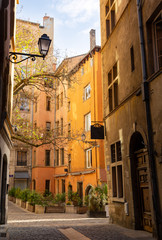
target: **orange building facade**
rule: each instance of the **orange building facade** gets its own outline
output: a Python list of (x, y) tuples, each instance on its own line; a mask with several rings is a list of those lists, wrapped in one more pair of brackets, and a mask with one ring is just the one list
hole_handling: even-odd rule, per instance
[[(60, 159), (57, 159), (58, 152), (56, 154), (55, 171), (54, 175), (55, 181), (55, 193), (61, 193), (65, 192), (68, 193), (68, 189), (78, 193), (81, 199), (84, 200), (85, 195), (87, 195), (91, 187), (106, 183), (106, 176), (104, 158), (104, 151), (103, 140), (91, 140), (90, 131), (90, 125), (97, 122), (102, 122), (103, 118), (102, 113), (102, 94), (101, 71), (101, 58), (100, 47), (96, 46), (92, 50), (82, 57), (80, 61), (68, 72), (68, 85), (66, 91), (66, 96), (64, 97), (66, 104), (65, 111), (56, 112), (56, 118), (58, 118), (58, 114), (65, 116), (67, 110), (66, 131), (68, 138), (65, 154), (64, 164), (62, 165), (61, 155), (59, 155)], [(56, 151), (60, 151), (57, 148)]]

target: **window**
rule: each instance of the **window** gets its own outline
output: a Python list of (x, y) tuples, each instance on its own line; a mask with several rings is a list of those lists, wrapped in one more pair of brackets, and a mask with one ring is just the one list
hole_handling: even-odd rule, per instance
[(45, 190), (49, 192), (50, 190), (50, 180), (46, 180), (45, 183)]
[(46, 111), (50, 111), (51, 109), (51, 98), (47, 96), (46, 99)]
[(49, 132), (51, 128), (51, 122), (46, 122), (46, 132)]
[(66, 180), (62, 179), (62, 193), (65, 193), (65, 181)]
[(106, 5), (105, 8), (106, 24), (106, 38), (107, 40), (110, 34), (113, 30), (115, 26), (116, 22), (115, 17), (115, 2), (111, 0), (108, 0)]
[(61, 108), (63, 105), (63, 91), (61, 94)]
[(68, 139), (72, 138), (71, 137), (71, 123), (69, 123), (68, 126)]
[(63, 118), (61, 118), (61, 136), (63, 136)]
[(113, 67), (108, 73), (108, 98), (109, 108), (109, 112), (110, 112), (118, 106), (118, 67), (116, 62)]
[(72, 110), (71, 109), (71, 102), (69, 100), (68, 105), (68, 111)]
[(27, 151), (17, 151), (17, 166), (27, 166)]
[(111, 161), (112, 179), (112, 193), (113, 197), (119, 198), (123, 198), (123, 182), (122, 167), (122, 163), (121, 146), (121, 142), (119, 141), (110, 146), (111, 152)]
[(50, 150), (45, 150), (45, 166), (50, 166)]
[(156, 71), (160, 69), (161, 67), (162, 69), (162, 14), (160, 13), (154, 21), (153, 24), (153, 30), (154, 46), (154, 51), (155, 65), (155, 69)]
[(64, 148), (61, 148), (60, 151), (60, 155), (61, 165), (64, 165)]
[(59, 108), (59, 94), (56, 98), (56, 110), (60, 109)]
[(56, 124), (56, 136), (60, 135), (59, 134), (59, 121), (57, 121)]
[(68, 172), (71, 172), (71, 154), (68, 154)]
[(85, 115), (84, 118), (85, 127), (85, 131), (90, 131), (91, 121), (91, 113), (89, 113)]
[(86, 152), (86, 168), (91, 168), (92, 166), (92, 150), (91, 149), (87, 149)]
[(90, 98), (90, 94), (91, 90), (90, 84), (88, 84), (84, 89), (84, 100), (86, 100)]
[(130, 49), (131, 65), (131, 71), (133, 72), (135, 68), (134, 61), (134, 50), (133, 45)]
[(59, 166), (59, 150), (57, 149), (55, 149), (55, 166)]
[(26, 98), (22, 93), (20, 96), (20, 100), (21, 104), (20, 102), (21, 106), (20, 104), (20, 110), (25, 111), (29, 111), (29, 102), (28, 98)]

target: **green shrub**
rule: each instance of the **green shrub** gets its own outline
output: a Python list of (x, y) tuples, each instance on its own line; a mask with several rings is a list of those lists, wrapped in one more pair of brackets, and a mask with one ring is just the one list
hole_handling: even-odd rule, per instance
[(15, 193), (16, 189), (17, 188), (13, 187), (9, 190), (9, 196), (14, 197), (15, 197)]
[(36, 204), (40, 205), (44, 205), (43, 196), (40, 194), (34, 191), (33, 191), (29, 193), (28, 198), (28, 202), (32, 205), (36, 205)]
[(89, 205), (89, 195), (86, 195), (84, 199), (84, 203), (86, 207), (87, 206)]
[(21, 193), (22, 190), (20, 188), (16, 188), (15, 193), (15, 197), (20, 199)]
[(64, 203), (66, 199), (66, 194), (64, 193), (59, 193), (55, 195), (54, 199), (54, 203), (59, 203), (57, 204)]
[(73, 191), (69, 189), (68, 192), (68, 200), (71, 201), (72, 201), (72, 197)]
[(21, 191), (20, 197), (23, 202), (26, 202), (28, 199), (28, 197), (31, 191), (29, 190), (31, 189), (25, 189)]
[(43, 192), (43, 197), (48, 198), (46, 199), (52, 200), (53, 198), (53, 196), (51, 192), (46, 189), (44, 193)]

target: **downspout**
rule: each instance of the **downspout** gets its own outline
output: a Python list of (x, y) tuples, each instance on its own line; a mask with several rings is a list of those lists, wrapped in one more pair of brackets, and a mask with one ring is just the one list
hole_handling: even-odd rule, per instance
[[(94, 90), (93, 94), (94, 98), (94, 123), (96, 123), (96, 88), (95, 83), (96, 85), (96, 78), (99, 76), (96, 76), (96, 72), (95, 65), (98, 59), (97, 58), (96, 50), (94, 50), (94, 55), (92, 55), (93, 61), (93, 82)], [(98, 151), (97, 147), (95, 147), (95, 152), (96, 168), (96, 182), (98, 186), (98, 161), (97, 157)], [(95, 54), (96, 56), (96, 62), (95, 59)], [(96, 143), (96, 140), (95, 141)]]
[(142, 92), (143, 100), (145, 103), (146, 118), (147, 124), (148, 144), (148, 153), (149, 161), (150, 177), (152, 194), (153, 210), (155, 225), (155, 233), (157, 237), (158, 240), (162, 239), (161, 237), (160, 239), (160, 218), (158, 212), (160, 209), (158, 188), (156, 172), (156, 167), (154, 153), (153, 131), (152, 127), (151, 114), (150, 105), (149, 86), (147, 80), (146, 56), (145, 53), (144, 37), (144, 33), (142, 19), (142, 11), (141, 0), (137, 0), (137, 12), (138, 18), (139, 32), (140, 42), (141, 56), (142, 72), (142, 76), (143, 80), (142, 81)]

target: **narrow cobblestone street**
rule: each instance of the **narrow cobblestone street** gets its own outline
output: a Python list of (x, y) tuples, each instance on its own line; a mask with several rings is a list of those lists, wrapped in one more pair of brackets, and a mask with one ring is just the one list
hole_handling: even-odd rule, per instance
[(8, 225), (8, 240), (53, 240), (57, 239), (64, 240), (70, 239), (71, 240), (79, 240), (77, 239), (86, 240), (100, 240), (98, 239), (107, 240), (129, 240), (133, 239), (144, 240), (153, 240), (150, 233), (142, 231), (137, 231), (124, 228), (113, 224), (109, 224), (108, 218), (98, 219), (88, 218), (86, 214), (39, 214), (31, 213), (17, 206), (16, 204), (9, 202)]

